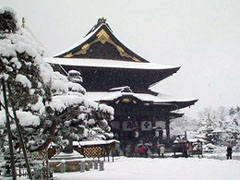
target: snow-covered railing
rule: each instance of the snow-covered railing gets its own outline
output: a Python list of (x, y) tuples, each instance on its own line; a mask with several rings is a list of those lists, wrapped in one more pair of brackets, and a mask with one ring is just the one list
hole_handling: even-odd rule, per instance
[(97, 160), (91, 159), (93, 160), (87, 159), (82, 159), (80, 160), (62, 160), (55, 162), (57, 161), (50, 161), (50, 166), (54, 171), (55, 172), (65, 173), (66, 172), (77, 172), (77, 171), (82, 173), (86, 171), (88, 171), (92, 169), (98, 170), (100, 171), (104, 171), (104, 161), (102, 160)]

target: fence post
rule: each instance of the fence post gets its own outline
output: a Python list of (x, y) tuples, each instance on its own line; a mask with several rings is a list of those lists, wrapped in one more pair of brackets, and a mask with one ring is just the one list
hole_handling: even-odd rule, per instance
[(94, 169), (98, 169), (98, 160), (94, 160)]
[(89, 163), (89, 169), (92, 169), (93, 167), (93, 163), (91, 159), (88, 163)]
[(84, 160), (80, 162), (80, 172), (85, 172), (85, 161)]
[(99, 171), (104, 171), (104, 161), (100, 161), (99, 166)]
[(66, 165), (64, 160), (62, 160), (61, 163), (61, 173), (65, 173), (66, 171)]

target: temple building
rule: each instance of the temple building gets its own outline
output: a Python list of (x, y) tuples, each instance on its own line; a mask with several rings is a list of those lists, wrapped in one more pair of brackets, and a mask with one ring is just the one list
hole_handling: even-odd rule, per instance
[(95, 101), (112, 106), (115, 110), (115, 117), (111, 124), (112, 129), (115, 134), (115, 138), (120, 140), (121, 144), (135, 146), (139, 143), (147, 143), (156, 144), (169, 142), (170, 138), (170, 132), (169, 125), (171, 119), (183, 116), (178, 110), (195, 104), (197, 99), (185, 99), (175, 98), (155, 92), (149, 89), (152, 86), (177, 72), (181, 67), (160, 65), (150, 62), (133, 52), (118, 40), (104, 18), (100, 18), (98, 22), (87, 34), (82, 41), (78, 43), (61, 53), (52, 58), (46, 58), (46, 61), (54, 65), (60, 64), (66, 73), (70, 70), (80, 70), (83, 80), (82, 86), (87, 90), (87, 95)]

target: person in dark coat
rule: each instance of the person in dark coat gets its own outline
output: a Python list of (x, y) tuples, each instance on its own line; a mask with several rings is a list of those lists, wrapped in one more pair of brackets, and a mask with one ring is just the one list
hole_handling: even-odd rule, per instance
[(183, 156), (187, 158), (188, 156), (188, 147), (187, 142), (183, 142), (182, 146)]
[(148, 158), (149, 150), (150, 149), (146, 146), (144, 147), (145, 149), (144, 154), (145, 152), (145, 158)]
[(227, 152), (226, 157), (227, 155), (227, 160), (230, 159), (232, 159), (232, 147), (231, 146), (227, 146), (227, 150), (226, 150)]

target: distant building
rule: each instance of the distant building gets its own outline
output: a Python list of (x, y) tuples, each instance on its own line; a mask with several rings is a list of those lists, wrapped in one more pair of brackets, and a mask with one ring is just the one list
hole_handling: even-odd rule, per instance
[(46, 58), (48, 62), (54, 65), (60, 64), (67, 72), (72, 69), (80, 71), (83, 79), (82, 85), (86, 88), (88, 96), (97, 102), (106, 104), (112, 106), (115, 110), (115, 117), (111, 125), (117, 139), (125, 146), (130, 145), (133, 147), (140, 143), (148, 143), (157, 144), (163, 142), (163, 132), (167, 132), (165, 141), (170, 141), (170, 135), (169, 124), (170, 120), (184, 115), (175, 111), (195, 104), (196, 99), (180, 99), (160, 94), (149, 89), (153, 85), (177, 72), (180, 67), (169, 66), (165, 66), (149, 62), (129, 49), (114, 36), (112, 31), (104, 18), (100, 18), (98, 22), (87, 34), (82, 41), (52, 58)]

